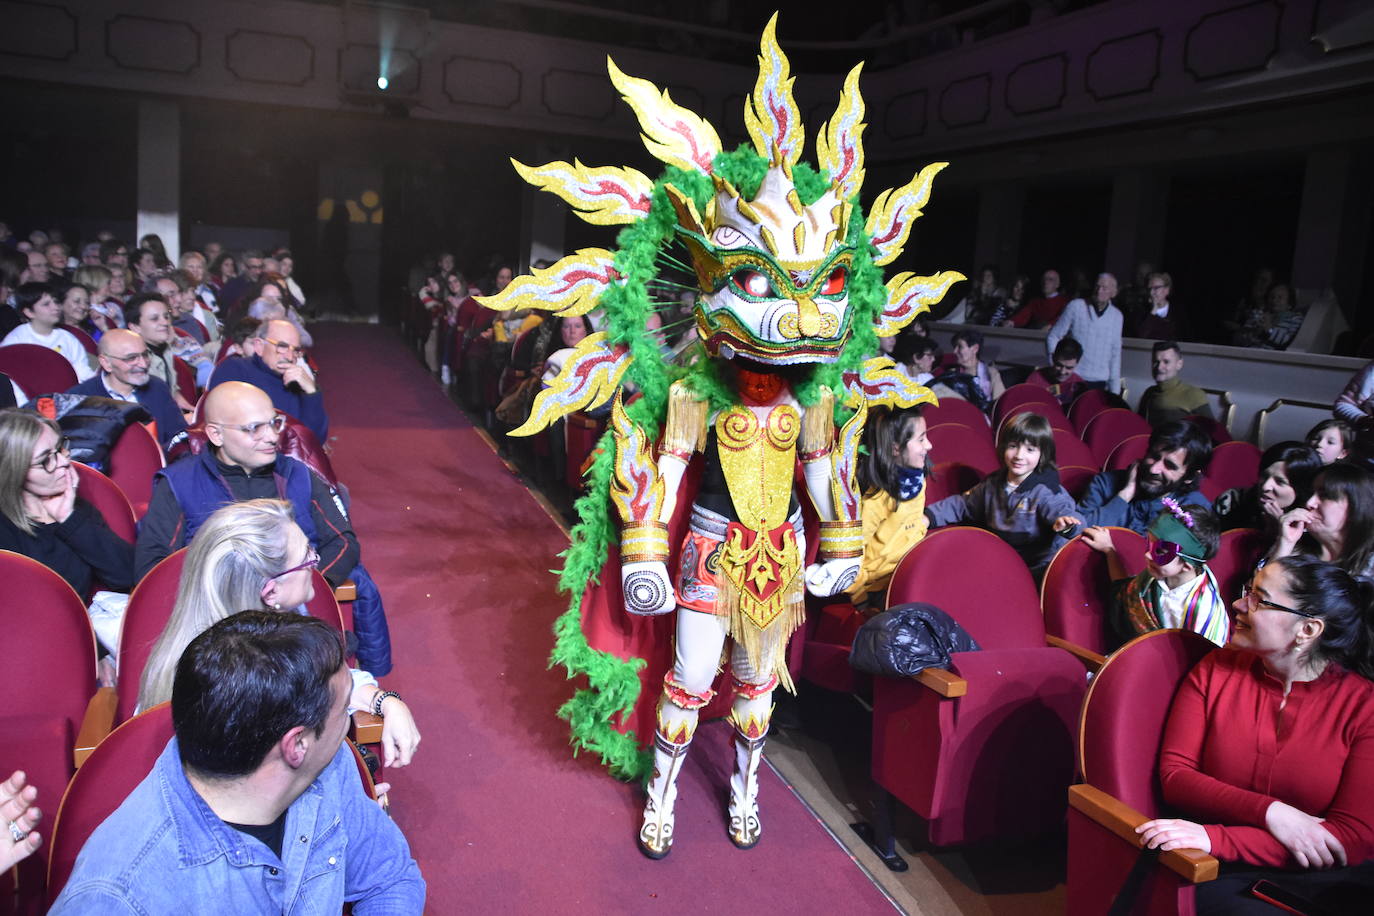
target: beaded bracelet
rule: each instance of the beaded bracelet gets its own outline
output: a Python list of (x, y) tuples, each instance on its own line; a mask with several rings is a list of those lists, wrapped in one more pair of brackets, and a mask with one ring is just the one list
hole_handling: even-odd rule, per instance
[(383, 717), (382, 708), (385, 699), (392, 698), (401, 699), (399, 694), (394, 691), (380, 691), (375, 695), (372, 705), (372, 714), (379, 718)]

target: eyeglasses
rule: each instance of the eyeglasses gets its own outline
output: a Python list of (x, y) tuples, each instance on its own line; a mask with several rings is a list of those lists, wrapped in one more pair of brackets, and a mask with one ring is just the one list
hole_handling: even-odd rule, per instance
[(295, 572), (307, 569), (313, 569), (318, 567), (321, 558), (313, 547), (308, 549), (306, 559), (301, 563), (271, 577), (269, 577), (269, 582), (273, 579), (278, 579)]
[(303, 354), (304, 351), (302, 347), (270, 338), (264, 338), (266, 342), (273, 345), (278, 351), (284, 355), (290, 355), (298, 357)]
[(1154, 285), (1148, 287), (1148, 291), (1155, 291), (1164, 289), (1168, 289), (1169, 287), (1162, 285)]
[(210, 425), (214, 425), (222, 429), (232, 429), (243, 433), (252, 438), (257, 438), (263, 430), (268, 429), (275, 435), (279, 435), (284, 429), (286, 425), (286, 418), (279, 414), (267, 421), (261, 421), (244, 425), (225, 424), (211, 421)]
[(1247, 611), (1252, 611), (1257, 608), (1263, 608), (1283, 611), (1308, 618), (1318, 618), (1319, 615), (1275, 603), (1261, 597), (1250, 582), (1242, 586), (1240, 601), (1245, 604)]
[(149, 362), (151, 359), (151, 352), (146, 349), (139, 352), (126, 355), (122, 355), (107, 354), (108, 358), (119, 362), (126, 365), (138, 362)]
[(29, 467), (51, 473), (57, 470), (59, 466), (59, 459), (64, 458), (70, 460), (70, 440), (66, 437), (62, 437), (55, 448), (45, 452), (34, 462)]

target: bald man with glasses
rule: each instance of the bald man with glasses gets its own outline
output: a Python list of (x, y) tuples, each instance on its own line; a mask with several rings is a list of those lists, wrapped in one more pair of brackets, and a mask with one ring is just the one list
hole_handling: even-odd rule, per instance
[(284, 320), (272, 320), (263, 323), (245, 343), (245, 355), (224, 359), (216, 368), (209, 382), (209, 390), (228, 381), (240, 381), (254, 386), (266, 393), (275, 407), (304, 424), (316, 435), (321, 445), (327, 444), (329, 423), (315, 377), (304, 358), (299, 332), (291, 322)]
[(139, 334), (125, 329), (113, 329), (103, 334), (99, 342), (98, 359), (101, 371), (95, 376), (68, 390), (73, 393), (137, 403), (144, 407), (156, 423), (158, 440), (165, 451), (185, 435), (187, 424), (166, 381), (150, 374), (151, 354), (147, 344)]

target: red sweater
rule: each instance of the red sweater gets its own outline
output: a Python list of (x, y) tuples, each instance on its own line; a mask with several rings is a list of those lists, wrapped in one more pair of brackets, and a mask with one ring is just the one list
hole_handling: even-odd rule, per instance
[(1160, 774), (1165, 800), (1187, 815), (1204, 822), (1214, 854), (1219, 859), (1273, 867), (1297, 867), (1287, 851), (1265, 828), (1265, 811), (1275, 799), (1326, 820), (1325, 827), (1343, 844), (1350, 866), (1374, 858), (1374, 683), (1331, 663), (1317, 680), (1294, 684), (1283, 709), (1282, 683), (1266, 673), (1259, 656), (1239, 650), (1219, 649), (1208, 655), (1185, 679), (1173, 701), (1161, 751)]

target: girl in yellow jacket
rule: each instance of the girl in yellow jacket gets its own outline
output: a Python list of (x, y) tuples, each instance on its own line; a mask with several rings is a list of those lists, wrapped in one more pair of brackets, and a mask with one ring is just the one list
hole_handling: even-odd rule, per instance
[(857, 473), (858, 483), (863, 493), (862, 518), (865, 542), (863, 562), (858, 577), (847, 593), (854, 605), (872, 604), (874, 610), (882, 610), (883, 594), (901, 557), (925, 536), (927, 529), (925, 513), (925, 482), (930, 444), (924, 419), (919, 407), (895, 410), (878, 408), (870, 412), (864, 434), (865, 451), (860, 460)]

